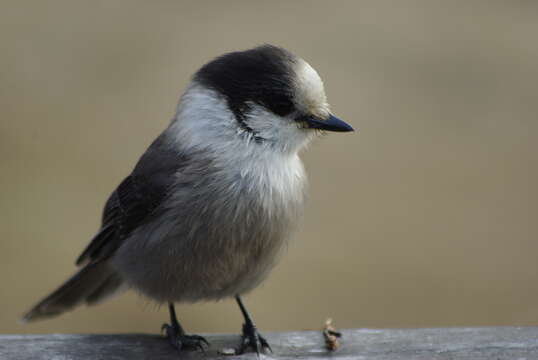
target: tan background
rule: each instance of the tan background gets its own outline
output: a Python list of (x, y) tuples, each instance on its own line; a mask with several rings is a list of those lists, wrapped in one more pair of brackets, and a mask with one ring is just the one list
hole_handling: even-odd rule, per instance
[[(93, 309), (80, 309), (54, 320), (25, 326), (16, 323), (20, 314), (74, 271), (73, 262), (97, 228), (104, 200), (173, 115), (175, 104), (190, 75), (203, 63), (221, 53), (267, 42), (284, 46), (308, 60), (323, 76), (334, 112), (360, 129), (359, 133), (323, 137), (303, 155), (311, 181), (310, 201), (302, 229), (269, 280), (245, 300), (263, 330), (318, 328), (327, 316), (333, 316), (338, 327), (408, 327), (474, 325), (538, 324), (538, 142), (538, 2), (532, 1), (230, 1), (224, 2), (138, 1), (35, 1), (2, 1), (0, 15), (0, 285), (0, 332), (157, 332), (167, 316), (164, 310), (130, 293)], [(205, 332), (239, 331), (241, 318), (234, 302), (227, 302), (179, 306), (179, 316), (189, 330)]]

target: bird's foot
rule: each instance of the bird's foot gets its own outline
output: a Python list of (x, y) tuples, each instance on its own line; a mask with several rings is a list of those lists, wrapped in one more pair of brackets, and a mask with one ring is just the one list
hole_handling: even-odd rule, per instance
[(171, 345), (179, 351), (184, 350), (194, 350), (198, 349), (204, 352), (204, 344), (209, 347), (209, 343), (204, 337), (197, 335), (188, 335), (184, 333), (181, 329), (172, 325), (163, 324), (162, 329), (165, 333)]
[(258, 356), (264, 349), (268, 349), (272, 353), (272, 349), (266, 340), (258, 331), (255, 325), (244, 323), (243, 326), (242, 335), (242, 339), (241, 343), (239, 347), (236, 351), (237, 354), (243, 354), (249, 347), (256, 352)]

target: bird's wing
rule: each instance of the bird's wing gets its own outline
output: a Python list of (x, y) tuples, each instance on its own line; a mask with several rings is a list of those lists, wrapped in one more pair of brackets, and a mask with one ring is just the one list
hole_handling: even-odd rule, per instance
[(163, 202), (175, 180), (175, 175), (186, 163), (185, 159), (166, 142), (165, 135), (161, 134), (152, 144), (140, 159), (132, 173), (126, 177), (108, 199), (103, 212), (102, 225), (99, 231), (76, 261), (77, 265), (100, 260), (111, 256), (132, 231), (148, 220), (155, 209)]

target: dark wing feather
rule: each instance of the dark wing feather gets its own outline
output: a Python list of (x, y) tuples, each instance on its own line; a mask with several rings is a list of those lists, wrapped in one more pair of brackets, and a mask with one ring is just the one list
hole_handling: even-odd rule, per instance
[(150, 214), (159, 206), (166, 197), (171, 186), (174, 182), (175, 174), (186, 164), (185, 157), (180, 155), (174, 148), (167, 143), (163, 132), (152, 144), (140, 159), (132, 173), (126, 177), (109, 198), (104, 209), (101, 228), (77, 260), (75, 264), (80, 265), (86, 262), (94, 262), (111, 256), (132, 231), (149, 218)]

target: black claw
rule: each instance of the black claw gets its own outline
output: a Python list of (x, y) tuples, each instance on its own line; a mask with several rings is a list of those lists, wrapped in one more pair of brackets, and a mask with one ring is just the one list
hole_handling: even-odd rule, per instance
[(258, 358), (263, 349), (268, 349), (271, 353), (273, 352), (270, 346), (264, 337), (258, 332), (256, 327), (248, 324), (244, 324), (243, 326), (242, 341), (240, 346), (237, 350), (237, 354), (245, 354), (246, 350), (250, 348), (255, 351), (258, 356)]
[(197, 349), (202, 352), (206, 352), (203, 346), (204, 343), (209, 348), (209, 343), (204, 337), (197, 335), (188, 335), (183, 333), (173, 326), (164, 323), (160, 330), (162, 331), (164, 330), (167, 337), (171, 345), (179, 351), (184, 350), (190, 350)]
[(273, 352), (273, 350), (272, 349), (266, 340), (266, 339), (261, 336), (259, 336), (259, 337), (262, 347), (268, 349), (272, 354)]

